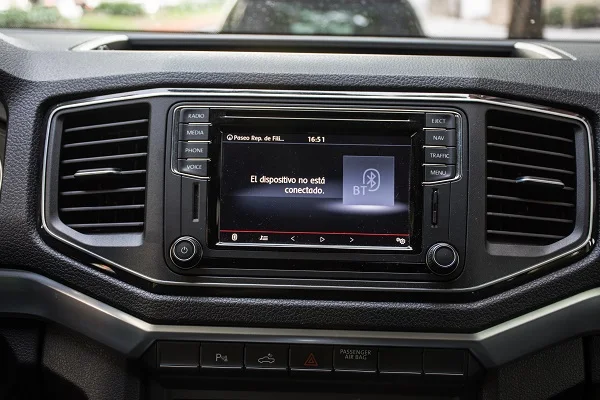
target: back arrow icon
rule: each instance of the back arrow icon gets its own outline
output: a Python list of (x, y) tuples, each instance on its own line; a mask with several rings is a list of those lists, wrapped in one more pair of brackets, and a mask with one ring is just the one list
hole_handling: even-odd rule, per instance
[(295, 242), (295, 236), (293, 236), (292, 235), (291, 240)]

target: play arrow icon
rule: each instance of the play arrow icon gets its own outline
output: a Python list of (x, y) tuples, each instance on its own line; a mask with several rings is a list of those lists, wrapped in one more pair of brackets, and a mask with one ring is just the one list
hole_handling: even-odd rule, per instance
[(325, 238), (321, 237), (319, 238), (321, 239), (319, 239), (321, 243), (325, 241)]

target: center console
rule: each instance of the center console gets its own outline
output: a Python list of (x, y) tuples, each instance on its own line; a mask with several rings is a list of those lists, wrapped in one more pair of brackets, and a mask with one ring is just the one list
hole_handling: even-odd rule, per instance
[[(184, 274), (199, 274), (203, 267), (235, 261), (238, 268), (272, 267), (264, 276), (336, 276), (345, 277), (374, 275), (397, 279), (408, 276), (412, 279), (451, 279), (459, 274), (465, 249), (466, 209), (460, 206), (460, 199), (465, 197), (466, 185), (458, 183), (464, 176), (462, 162), (466, 149), (462, 115), (457, 109), (439, 108), (418, 109), (364, 106), (298, 105), (279, 106), (250, 104), (180, 103), (171, 109), (169, 167), (172, 173), (191, 179), (183, 181), (181, 191), (170, 195), (165, 206), (179, 219), (192, 221), (183, 225), (181, 235), (165, 226), (167, 235), (175, 240), (165, 242), (165, 254), (173, 271)], [(184, 218), (191, 210), (192, 218)], [(282, 263), (289, 258), (293, 263)]]

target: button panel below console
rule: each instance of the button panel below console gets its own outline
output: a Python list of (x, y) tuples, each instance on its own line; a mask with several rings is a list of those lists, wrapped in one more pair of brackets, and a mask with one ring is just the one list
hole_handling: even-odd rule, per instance
[(458, 379), (465, 378), (470, 372), (468, 351), (460, 349), (430, 349), (402, 347), (391, 347), (307, 344), (261, 343), (204, 342), (188, 341), (160, 341), (153, 347), (155, 354), (153, 367), (158, 368), (162, 371), (200, 371), (204, 370), (223, 371), (238, 371), (291, 372), (345, 376), (349, 374), (399, 376), (442, 376)]

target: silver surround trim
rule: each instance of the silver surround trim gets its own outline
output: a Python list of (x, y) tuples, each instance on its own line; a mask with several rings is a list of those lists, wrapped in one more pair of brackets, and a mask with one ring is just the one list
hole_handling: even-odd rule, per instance
[[(468, 103), (479, 103), (555, 116), (579, 121), (585, 128), (587, 136), (590, 189), (589, 208), (589, 226), (586, 238), (577, 247), (517, 272), (477, 286), (456, 289), (406, 288), (389, 287), (359, 288), (364, 290), (407, 292), (428, 292), (447, 293), (470, 292), (482, 289), (527, 273), (560, 259), (576, 253), (595, 242), (592, 240), (595, 192), (593, 139), (591, 126), (585, 118), (575, 113), (537, 105), (490, 96), (466, 94), (432, 93), (422, 93), (322, 91), (269, 90), (251, 89), (151, 89), (121, 94), (104, 96), (100, 98), (71, 102), (60, 105), (53, 109), (48, 118), (44, 155), (42, 181), (41, 211), (42, 227), (49, 235), (62, 242), (107, 264), (158, 285), (221, 287), (297, 289), (305, 289), (307, 285), (259, 283), (261, 284), (242, 283), (184, 282), (155, 279), (116, 263), (70, 241), (70, 240), (51, 230), (47, 223), (45, 205), (49, 142), (53, 118), (60, 111), (86, 106), (161, 97), (223, 96), (241, 98), (283, 98), (296, 99), (300, 98), (319, 99), (408, 101), (426, 101)], [(328, 290), (357, 290), (356, 286), (311, 285), (310, 288)]]
[(592, 289), (475, 333), (447, 333), (295, 329), (201, 326), (151, 324), (139, 319), (43, 276), (26, 271), (2, 270), (0, 274), (0, 315), (38, 318), (54, 322), (80, 333), (109, 347), (131, 358), (140, 358), (155, 340), (187, 340), (253, 343), (320, 344), (446, 348), (468, 349), (487, 368), (497, 367), (565, 340), (600, 331), (600, 288)]

